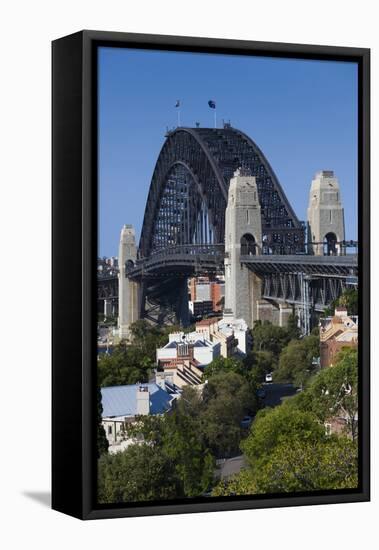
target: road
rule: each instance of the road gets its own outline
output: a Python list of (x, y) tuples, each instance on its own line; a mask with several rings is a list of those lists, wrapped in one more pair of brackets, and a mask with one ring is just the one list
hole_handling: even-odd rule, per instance
[[(281, 404), (284, 399), (293, 395), (296, 394), (296, 388), (291, 384), (266, 383), (261, 386), (265, 390), (266, 396), (262, 401), (265, 407), (275, 407)], [(215, 472), (215, 476), (222, 479), (226, 479), (235, 474), (239, 473), (246, 464), (244, 456), (240, 455), (229, 459), (221, 459), (217, 461), (217, 468)]]
[(231, 458), (217, 461), (218, 468), (216, 471), (216, 476), (224, 479), (229, 477), (240, 472), (241, 469), (246, 465), (245, 460), (243, 455), (242, 455)]
[(284, 398), (291, 396), (296, 394), (296, 388), (291, 384), (266, 383), (261, 386), (265, 390), (266, 394), (265, 398), (262, 400), (265, 406), (269, 407), (273, 407), (277, 406), (281, 404)]

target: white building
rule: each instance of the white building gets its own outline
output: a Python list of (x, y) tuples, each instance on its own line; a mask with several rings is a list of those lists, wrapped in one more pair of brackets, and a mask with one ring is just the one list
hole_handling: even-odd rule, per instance
[(156, 359), (158, 364), (162, 361), (166, 361), (178, 359), (182, 355), (188, 355), (189, 350), (184, 348), (185, 346), (190, 347), (193, 351), (193, 358), (197, 361), (198, 365), (204, 366), (210, 363), (216, 358), (220, 356), (221, 347), (219, 342), (212, 342), (205, 337), (204, 335), (197, 332), (193, 332), (186, 334), (183, 331), (169, 334), (169, 341), (164, 347), (156, 349)]
[(236, 354), (246, 355), (249, 350), (251, 342), (250, 341), (249, 330), (246, 322), (242, 319), (235, 319), (226, 315), (224, 318), (205, 319), (196, 323), (196, 332), (200, 333), (207, 339), (213, 342), (220, 342), (221, 348), (221, 355), (224, 357), (229, 357)]
[(226, 315), (218, 322), (219, 331), (226, 335), (233, 334), (236, 341), (237, 339), (236, 352), (246, 356), (250, 348), (251, 344), (249, 330), (248, 326), (244, 319), (235, 319)]
[(160, 415), (170, 410), (174, 401), (179, 395), (173, 388), (162, 384), (149, 383), (147, 384), (140, 384), (117, 386), (105, 387), (101, 389), (102, 403), (103, 410), (102, 417), (102, 424), (104, 428), (109, 445), (109, 452), (113, 453), (121, 451), (132, 444), (138, 443), (138, 440), (128, 437), (125, 432), (126, 425), (135, 422), (136, 416), (143, 415)]

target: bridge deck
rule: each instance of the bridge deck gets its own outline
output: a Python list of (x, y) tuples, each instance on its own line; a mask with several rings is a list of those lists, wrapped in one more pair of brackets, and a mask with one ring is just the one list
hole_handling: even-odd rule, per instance
[[(136, 264), (128, 269), (127, 276), (131, 278), (136, 278), (159, 274), (163, 275), (168, 272), (178, 272), (190, 274), (205, 272), (222, 272), (225, 255), (223, 245), (189, 245), (169, 247), (146, 258), (138, 260)], [(265, 275), (275, 273), (301, 273), (305, 275), (339, 277), (344, 277), (357, 274), (358, 260), (356, 253), (340, 256), (320, 256), (296, 254), (297, 255), (242, 255), (240, 261), (250, 269), (259, 275)]]
[(292, 255), (259, 255), (241, 256), (241, 262), (245, 264), (256, 273), (263, 275), (273, 273), (303, 273), (306, 275), (333, 276), (341, 276), (352, 275), (356, 273), (358, 265), (358, 260), (357, 255), (352, 255), (336, 256)]

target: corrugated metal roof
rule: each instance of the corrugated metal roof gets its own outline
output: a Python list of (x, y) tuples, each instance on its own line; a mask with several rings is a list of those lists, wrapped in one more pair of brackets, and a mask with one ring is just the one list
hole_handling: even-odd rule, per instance
[(147, 384), (139, 384), (119, 386), (114, 386), (101, 388), (103, 412), (101, 417), (112, 417), (124, 416), (126, 417), (137, 415), (137, 389), (141, 386), (148, 387), (150, 400), (150, 414), (161, 414), (169, 409), (172, 398), (167, 392), (154, 383)]

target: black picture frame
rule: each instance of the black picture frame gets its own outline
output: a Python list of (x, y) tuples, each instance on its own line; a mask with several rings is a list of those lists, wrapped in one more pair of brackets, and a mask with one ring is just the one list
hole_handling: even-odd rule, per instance
[[(85, 30), (52, 42), (52, 129), (53, 235), (52, 346), (52, 508), (81, 519), (89, 519), (261, 508), (366, 501), (370, 499), (370, 122), (370, 49), (171, 36), (149, 35)], [(266, 495), (254, 497), (225, 497), (210, 500), (200, 499), (142, 504), (97, 506), (95, 496), (96, 474), (96, 381), (94, 373), (96, 366), (96, 309), (97, 207), (97, 108), (96, 95), (97, 73), (96, 53), (98, 46), (105, 46), (183, 51), (357, 62), (359, 83), (358, 163), (359, 201), (359, 270), (360, 290), (359, 363), (360, 367), (359, 404), (360, 434), (359, 438), (360, 474), (359, 489), (289, 495)]]

